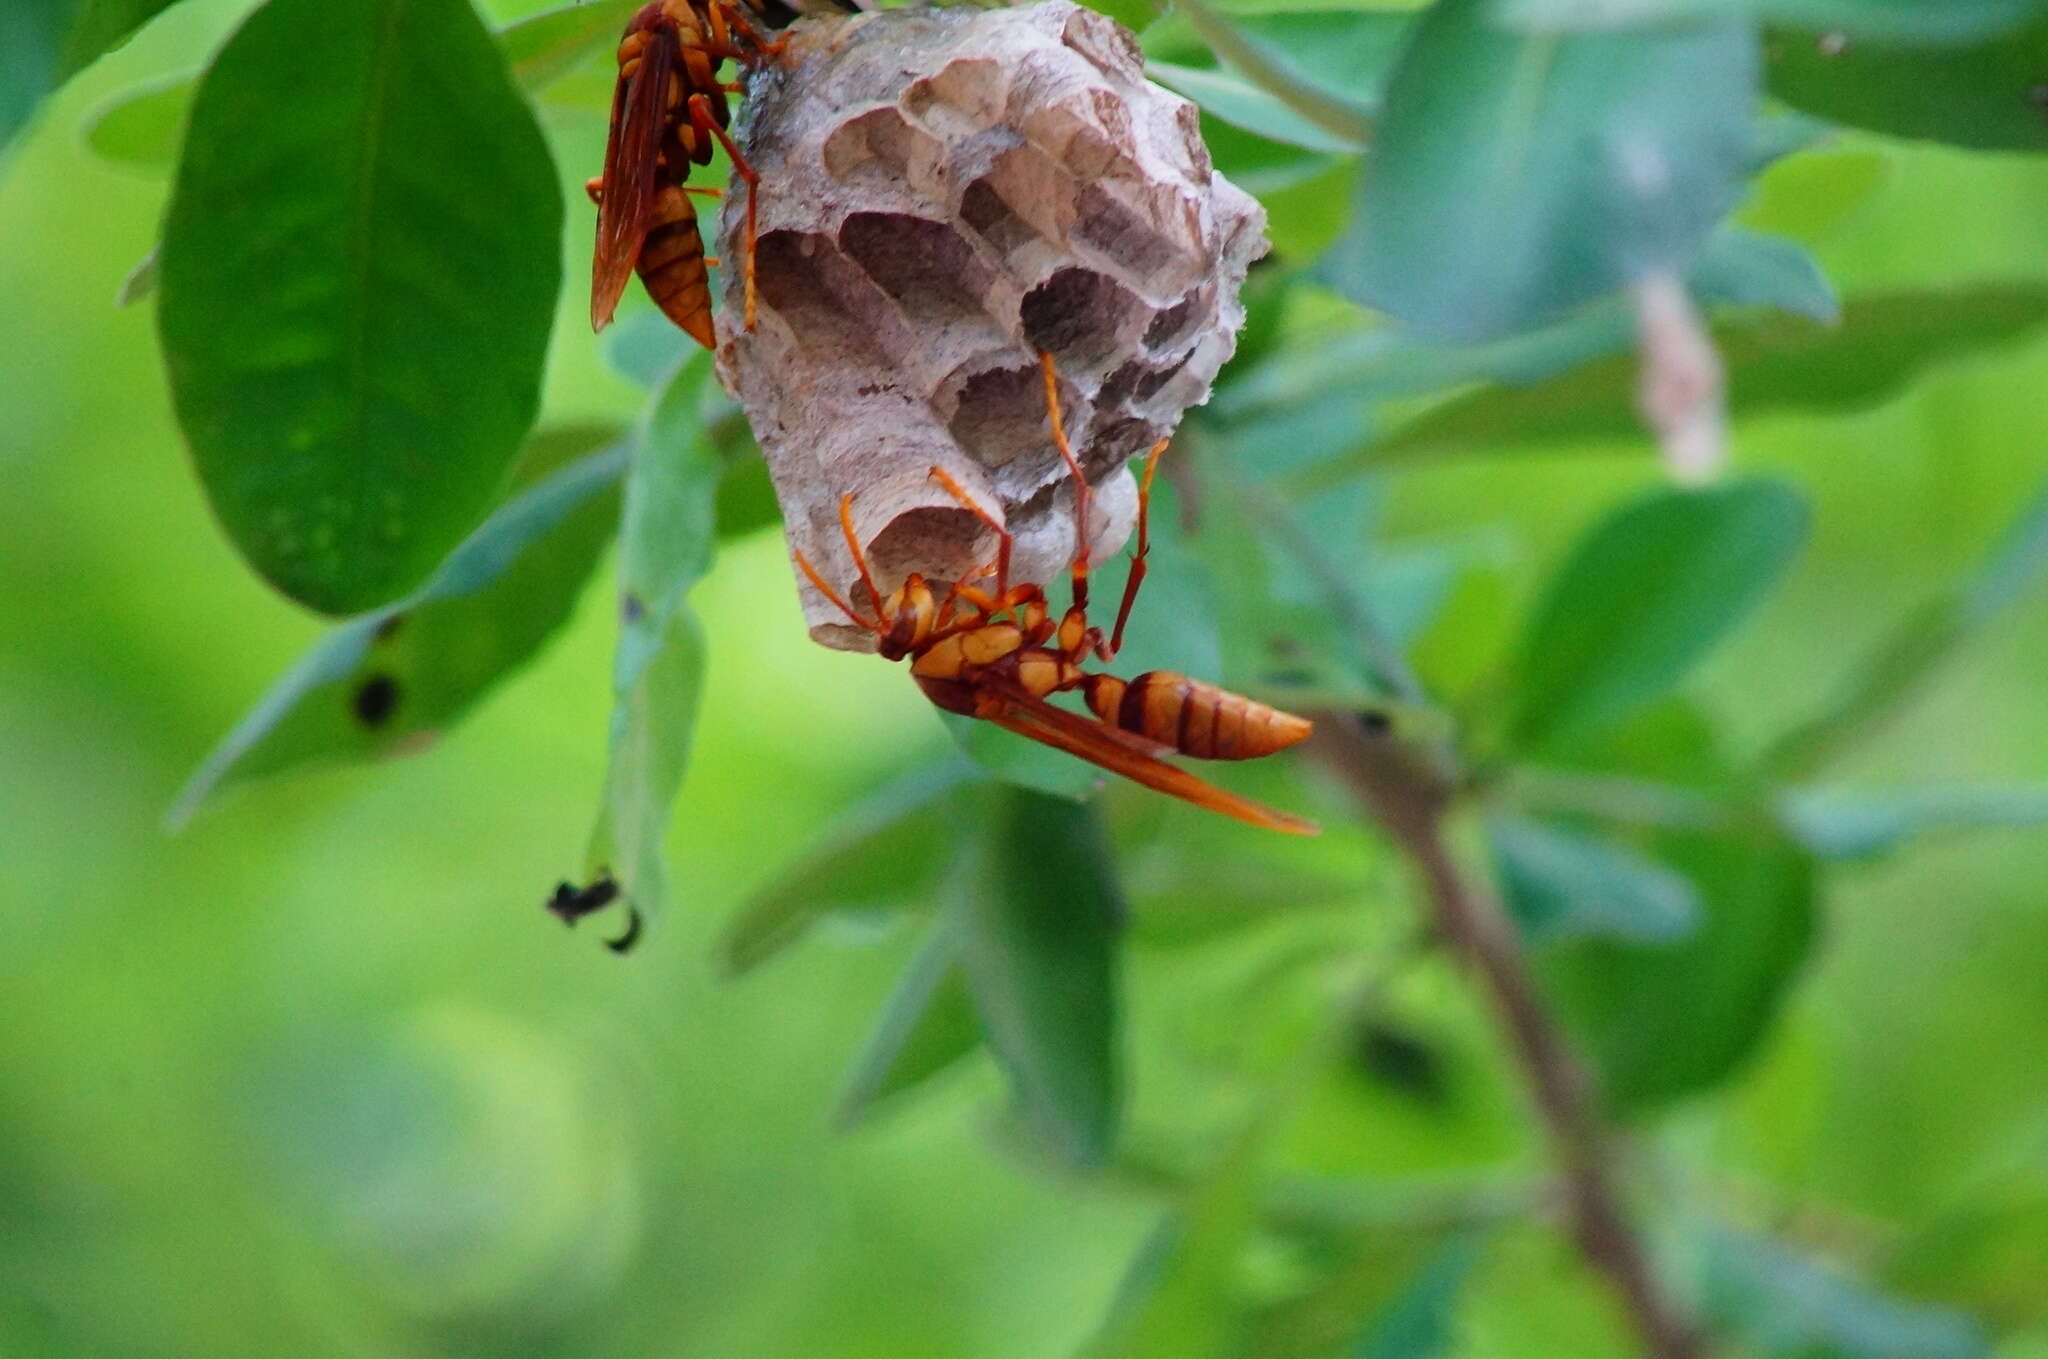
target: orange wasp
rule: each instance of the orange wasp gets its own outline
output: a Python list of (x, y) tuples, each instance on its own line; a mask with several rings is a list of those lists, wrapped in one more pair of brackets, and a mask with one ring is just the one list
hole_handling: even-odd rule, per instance
[[(715, 197), (719, 190), (685, 186), (690, 166), (709, 164), (715, 144), (723, 146), (748, 193), (745, 274), (746, 324), (751, 330), (755, 316), (755, 173), (728, 135), (729, 95), (740, 87), (716, 80), (716, 69), (725, 58), (756, 67), (784, 50), (787, 39), (767, 39), (734, 0), (655, 0), (636, 13), (622, 34), (604, 172), (586, 186), (599, 211), (592, 279), (591, 320), (596, 332), (608, 325), (631, 273), (637, 270), (650, 296), (675, 324), (707, 348), (716, 347), (707, 262), (692, 194)], [(747, 0), (765, 23), (769, 5), (787, 15), (779, 0)]]
[[(1163, 792), (1251, 824), (1293, 834), (1315, 834), (1316, 824), (1227, 792), (1158, 757), (1172, 752), (1203, 759), (1249, 759), (1271, 754), (1302, 741), (1311, 731), (1310, 721), (1208, 683), (1168, 671), (1149, 671), (1129, 680), (1081, 668), (1091, 654), (1106, 663), (1116, 656), (1147, 565), (1149, 494), (1165, 440), (1151, 449), (1140, 484), (1136, 547), (1114, 628), (1108, 636), (1089, 624), (1088, 485), (1063, 429), (1052, 357), (1041, 353), (1053, 441), (1074, 482), (1078, 545), (1071, 569), (1073, 604), (1055, 624), (1042, 586), (1008, 581), (1013, 537), (940, 467), (930, 472), (952, 497), (998, 536), (997, 560), (955, 582), (940, 600), (924, 577), (914, 572), (886, 598), (877, 586), (852, 524), (850, 493), (839, 502), (840, 526), (874, 616), (866, 617), (835, 591), (800, 550), (794, 560), (812, 585), (857, 625), (875, 632), (885, 659), (911, 659), (911, 673), (929, 700), (943, 709), (988, 721)], [(1095, 716), (1092, 720), (1048, 702), (1050, 695), (1078, 690)], [(974, 584), (993, 571), (993, 594)]]

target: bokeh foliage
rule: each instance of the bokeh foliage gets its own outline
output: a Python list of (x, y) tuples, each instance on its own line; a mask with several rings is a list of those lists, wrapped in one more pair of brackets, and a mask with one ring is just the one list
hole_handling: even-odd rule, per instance
[[(900, 672), (805, 643), (757, 457), (698, 359), (640, 303), (601, 344), (574, 325), (620, 0), (558, 9), (468, 0), (43, 2), (0, 16), (0, 291), (16, 330), (0, 395), (10, 570), (0, 575), (9, 904), (0, 924), (0, 1352), (22, 1355), (884, 1353), (1532, 1355), (1627, 1352), (1612, 1302), (1545, 1211), (1546, 1150), (1480, 1002), (1419, 920), (1400, 860), (1336, 781), (1294, 759), (1223, 772), (1229, 786), (1324, 819), (1320, 841), (1280, 844), (970, 723), (946, 732)], [(2048, 1352), (2048, 1156), (2040, 874), (2048, 799), (2039, 392), (2048, 377), (2048, 18), (2033, 0), (1438, 0), (1434, 5), (1186, 0), (1168, 13), (1116, 3), (1162, 80), (1199, 102), (1216, 164), (1268, 205), (1273, 237), (1237, 360), (1177, 441), (1125, 672), (1166, 664), (1318, 712), (1367, 707), (1466, 771), (1465, 862), (1498, 883), (1545, 989), (1633, 1140), (1632, 1183), (1661, 1268), (1722, 1344), (1749, 1355), (1950, 1356)], [(1727, 365), (1736, 473), (1705, 490), (1670, 487), (1635, 408), (1634, 284), (1683, 278)], [(608, 869), (663, 922), (624, 963), (543, 916), (545, 888)], [(192, 766), (189, 830), (166, 841), (156, 825)], [(298, 603), (347, 617), (316, 625), (256, 583), (234, 553)], [(378, 768), (255, 782), (289, 768), (374, 762)]]

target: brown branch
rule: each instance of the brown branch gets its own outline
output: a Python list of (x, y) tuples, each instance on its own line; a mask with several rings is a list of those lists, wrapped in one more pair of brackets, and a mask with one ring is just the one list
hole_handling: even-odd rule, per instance
[(1587, 1076), (1534, 985), (1512, 926), (1491, 889), (1460, 871), (1444, 838), (1443, 820), (1452, 800), (1453, 782), (1436, 753), (1402, 744), (1350, 713), (1318, 713), (1312, 752), (1344, 780), (1387, 830), (1422, 878), (1436, 927), (1475, 969), (1514, 1052), (1558, 1162), (1564, 1203), (1579, 1250), (1614, 1286), (1647, 1353), (1659, 1359), (1699, 1359), (1704, 1349), (1689, 1320), (1658, 1282), (1644, 1247), (1624, 1210), (1614, 1176), (1611, 1136), (1598, 1111)]

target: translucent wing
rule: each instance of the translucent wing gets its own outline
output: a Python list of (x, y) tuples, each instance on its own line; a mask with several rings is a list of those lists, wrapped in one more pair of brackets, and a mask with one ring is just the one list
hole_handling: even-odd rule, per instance
[(984, 676), (980, 682), (1005, 699), (1007, 710), (988, 719), (1012, 732), (1063, 751), (1153, 789), (1256, 826), (1297, 835), (1319, 834), (1318, 824), (1232, 794), (1151, 755), (1117, 729), (1058, 708), (1020, 689)]
[(636, 264), (647, 233), (656, 192), (660, 144), (665, 127), (666, 93), (676, 61), (677, 37), (663, 26), (652, 30), (638, 69), (630, 79), (623, 78), (616, 84), (603, 176), (592, 275), (591, 318), (593, 331), (602, 331), (610, 321)]

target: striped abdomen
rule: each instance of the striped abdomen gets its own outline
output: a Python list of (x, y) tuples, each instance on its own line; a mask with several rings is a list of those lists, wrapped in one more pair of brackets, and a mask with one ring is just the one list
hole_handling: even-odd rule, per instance
[(1152, 671), (1126, 681), (1105, 675), (1090, 675), (1085, 686), (1086, 701), (1101, 720), (1194, 758), (1227, 760), (1258, 758), (1301, 742), (1311, 731), (1310, 721), (1205, 682), (1167, 671)]
[(647, 292), (669, 319), (707, 348), (715, 348), (710, 289), (703, 243), (693, 202), (679, 187), (665, 187), (656, 194), (650, 209), (648, 229), (636, 265)]

